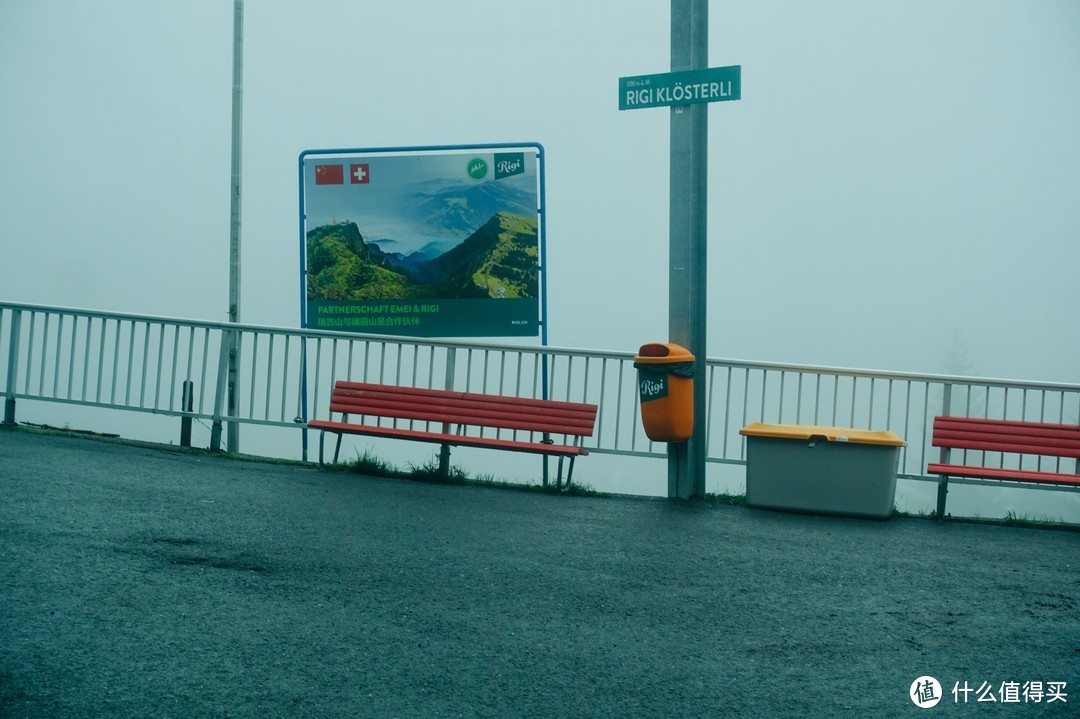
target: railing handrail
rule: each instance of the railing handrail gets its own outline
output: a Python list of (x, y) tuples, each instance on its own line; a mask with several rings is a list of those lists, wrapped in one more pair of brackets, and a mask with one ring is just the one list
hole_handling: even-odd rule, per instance
[(926, 382), (949, 384), (974, 385), (1023, 389), (1042, 389), (1071, 391), (1080, 390), (1080, 383), (1049, 382), (1045, 381), (1005, 379), (973, 376), (861, 369), (831, 366), (807, 365), (748, 360), (708, 358), (709, 365), (729, 367), (737, 369), (749, 368), (772, 371), (795, 372), (841, 376), (850, 376), (869, 379)]
[[(75, 315), (92, 318), (175, 325), (205, 329), (231, 330), (288, 336), (388, 343), (415, 346), (430, 346), (461, 349), (520, 352), (566, 356), (587, 355), (595, 359), (632, 360), (637, 354), (633, 351), (463, 341), (309, 329), (279, 326), (192, 319), (111, 311), (78, 309), (49, 305), (9, 302), (0, 302), (0, 310), (5, 309)], [(1080, 391), (1080, 383), (925, 373), (774, 362), (767, 361), (709, 357), (706, 362), (709, 366), (854, 377), (877, 380), (911, 381), (963, 385), (975, 385), (1017, 389), (1033, 389), (1059, 391)]]

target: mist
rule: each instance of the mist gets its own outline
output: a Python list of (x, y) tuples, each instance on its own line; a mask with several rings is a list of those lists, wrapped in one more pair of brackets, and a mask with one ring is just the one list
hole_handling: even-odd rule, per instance
[[(884, 4), (837, 0), (813, 4), (778, 1), (711, 3), (709, 66), (742, 65), (742, 100), (709, 107), (709, 356), (817, 365), (1080, 383), (1080, 282), (1080, 5), (1067, 0)], [(540, 141), (546, 153), (549, 340), (555, 346), (624, 350), (667, 339), (668, 109), (617, 111), (617, 78), (669, 69), (669, 3), (473, 2), (466, 6), (405, 1), (379, 4), (318, 0), (302, 4), (245, 4), (241, 322), (298, 327), (298, 154), (309, 149)], [(211, 320), (227, 320), (233, 4), (208, 0), (162, 5), (123, 0), (84, 3), (9, 0), (0, 7), (0, 149), (6, 163), (0, 177), (0, 298), (11, 301)], [(40, 408), (53, 419), (71, 408)]]

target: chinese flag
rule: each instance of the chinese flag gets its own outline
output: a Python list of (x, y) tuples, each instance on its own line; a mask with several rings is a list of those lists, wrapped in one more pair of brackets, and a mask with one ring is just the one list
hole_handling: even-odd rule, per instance
[(336, 184), (343, 184), (343, 165), (317, 165), (315, 169), (315, 185)]

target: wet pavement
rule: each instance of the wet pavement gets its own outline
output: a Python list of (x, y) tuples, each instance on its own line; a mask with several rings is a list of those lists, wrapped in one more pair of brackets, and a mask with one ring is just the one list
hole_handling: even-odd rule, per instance
[[(1080, 536), (1077, 532), (896, 518), (884, 522), (778, 513), (724, 505), (623, 497), (579, 497), (373, 478), (294, 465), (240, 461), (197, 451), (4, 429), (0, 438), (0, 717), (691, 717), (1080, 716)], [(908, 697), (914, 681), (924, 675), (939, 680), (941, 701), (928, 715)]]

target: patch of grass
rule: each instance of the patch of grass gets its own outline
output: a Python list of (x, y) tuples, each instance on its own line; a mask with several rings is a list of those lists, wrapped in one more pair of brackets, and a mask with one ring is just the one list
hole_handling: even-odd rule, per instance
[[(411, 466), (407, 469), (401, 469), (365, 450), (362, 454), (358, 453), (356, 459), (331, 465), (327, 465), (332, 469), (351, 472), (368, 476), (391, 478), (419, 478), (421, 471), (417, 468)], [(437, 461), (434, 465), (435, 472), (437, 472)]]
[(577, 483), (560, 490), (553, 482), (546, 486), (541, 482), (529, 483), (510, 482), (498, 479), (491, 475), (472, 477), (460, 468), (450, 465), (445, 475), (440, 471), (438, 454), (422, 464), (409, 464), (404, 468), (397, 467), (365, 450), (352, 461), (330, 465), (331, 469), (352, 472), (369, 476), (402, 479), (440, 484), (472, 485), (533, 492), (563, 494), (574, 496), (609, 496), (588, 486)]
[(745, 494), (725, 493), (706, 493), (706, 500), (729, 506), (745, 506), (746, 502)]
[(450, 484), (466, 484), (471, 480), (464, 471), (454, 466), (449, 466), (445, 475), (439, 470), (439, 461), (437, 457), (419, 465), (408, 464), (406, 469), (398, 475), (403, 478), (428, 482)]
[(1061, 528), (1067, 524), (1060, 518), (1056, 520), (1046, 515), (1034, 517), (1028, 514), (1019, 515), (1010, 509), (1005, 515), (1002, 521), (1007, 526), (1034, 528)]
[[(1019, 514), (1009, 509), (1002, 518), (986, 517), (979, 513), (969, 517), (946, 514), (947, 522), (1041, 529), (1062, 530), (1076, 532), (1080, 532), (1080, 525), (1068, 523), (1062, 518), (1054, 519), (1047, 515), (1039, 516), (1032, 516), (1028, 514)], [(927, 519), (936, 520), (937, 514), (936, 509), (928, 512), (919, 512), (918, 517)]]
[(563, 494), (569, 494), (573, 497), (613, 497), (612, 492), (603, 492), (590, 486), (579, 483), (575, 483), (564, 489)]
[(371, 476), (390, 477), (395, 477), (400, 476), (401, 472), (384, 460), (372, 454), (367, 449), (363, 454), (359, 454), (355, 460), (344, 465), (347, 470), (353, 472)]

